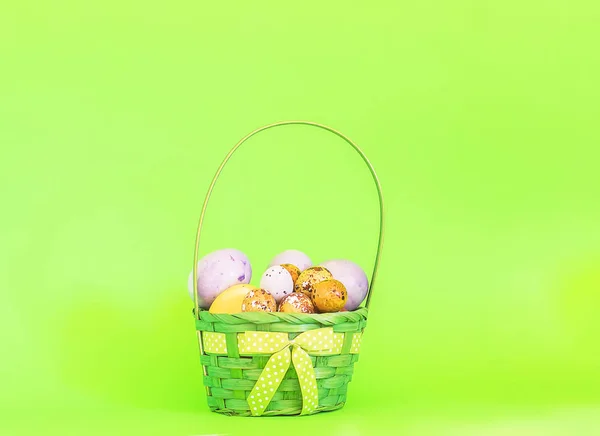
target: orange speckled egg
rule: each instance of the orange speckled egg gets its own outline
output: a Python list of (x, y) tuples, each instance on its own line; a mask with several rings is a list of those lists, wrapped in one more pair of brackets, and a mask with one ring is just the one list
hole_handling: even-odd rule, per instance
[(290, 264), (281, 264), (281, 266), (287, 270), (290, 274), (294, 284), (297, 280), (301, 272), (299, 268), (294, 265)]
[(312, 298), (313, 290), (314, 285), (325, 280), (332, 279), (332, 274), (326, 268), (319, 266), (314, 266), (308, 268), (300, 273), (299, 277), (295, 283), (294, 292), (303, 292), (308, 296)]
[(258, 289), (252, 290), (247, 294), (242, 303), (242, 312), (275, 312), (277, 309), (277, 305), (274, 297), (270, 293), (263, 289)]
[(319, 312), (327, 313), (328, 312), (337, 312), (343, 309), (348, 297), (347, 291), (342, 282), (334, 279), (330, 279), (316, 283), (313, 287), (313, 294), (312, 299), (315, 306)]
[(315, 311), (313, 303), (310, 298), (306, 294), (299, 292), (293, 292), (282, 299), (279, 306), (279, 312), (298, 313), (314, 313)]

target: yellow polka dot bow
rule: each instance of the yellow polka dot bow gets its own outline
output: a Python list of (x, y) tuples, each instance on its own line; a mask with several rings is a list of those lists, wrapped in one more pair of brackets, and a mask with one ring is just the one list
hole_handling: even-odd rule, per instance
[[(308, 352), (318, 352), (331, 349), (334, 339), (333, 328), (327, 327), (302, 333), (292, 340), (288, 340), (282, 344), (283, 348), (273, 354), (268, 361), (248, 398), (248, 402), (253, 416), (261, 416), (273, 397), (290, 365), (290, 360), (292, 361), (296, 372), (301, 390), (303, 403), (301, 415), (309, 414), (315, 410), (318, 405), (318, 392), (315, 374)], [(246, 338), (242, 341), (245, 345), (245, 352), (252, 353), (260, 353), (265, 339), (273, 333), (261, 332), (245, 332)]]

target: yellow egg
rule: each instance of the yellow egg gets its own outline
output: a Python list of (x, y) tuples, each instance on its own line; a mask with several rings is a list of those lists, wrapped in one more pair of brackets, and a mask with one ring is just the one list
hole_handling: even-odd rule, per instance
[(314, 313), (315, 311), (313, 303), (309, 297), (306, 294), (298, 292), (293, 292), (282, 299), (279, 305), (279, 312), (296, 313)]
[(293, 283), (297, 283), (296, 282), (301, 272), (299, 268), (292, 264), (281, 264), (281, 266), (285, 268), (290, 274), (292, 278)]
[(301, 273), (295, 283), (295, 287), (294, 288), (295, 292), (303, 292), (308, 296), (312, 298), (313, 288), (315, 284), (325, 280), (332, 279), (332, 274), (326, 268), (319, 266), (314, 266), (308, 268)]
[(313, 295), (312, 299), (314, 304), (318, 311), (324, 313), (333, 312), (337, 312), (343, 309), (348, 297), (346, 288), (341, 281), (333, 279), (322, 281), (314, 285), (313, 290)]
[(242, 312), (277, 312), (277, 304), (275, 298), (267, 291), (263, 289), (257, 288), (259, 289), (252, 290), (246, 295), (242, 302), (242, 307), (241, 305)]
[(249, 292), (258, 289), (254, 286), (249, 284), (237, 284), (228, 288), (217, 296), (209, 309), (209, 313), (222, 313), (233, 314), (242, 312), (242, 304), (244, 299)]

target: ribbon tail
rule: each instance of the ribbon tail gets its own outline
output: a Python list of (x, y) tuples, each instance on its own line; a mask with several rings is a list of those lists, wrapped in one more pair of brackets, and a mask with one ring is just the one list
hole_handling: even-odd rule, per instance
[(301, 415), (311, 414), (318, 406), (318, 390), (316, 382), (316, 378), (312, 362), (307, 352), (299, 346), (293, 346), (292, 357), (293, 363), (297, 374), (302, 396), (302, 410)]
[(254, 387), (250, 393), (247, 400), (253, 416), (261, 416), (264, 412), (272, 399), (282, 381), (284, 376), (290, 365), (290, 347), (286, 347), (271, 356), (261, 374)]

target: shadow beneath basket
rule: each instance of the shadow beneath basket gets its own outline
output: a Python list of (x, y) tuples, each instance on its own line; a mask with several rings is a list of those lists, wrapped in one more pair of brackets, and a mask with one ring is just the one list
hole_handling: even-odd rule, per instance
[(241, 415), (235, 412), (228, 413), (224, 412), (211, 411), (212, 414), (220, 415), (242, 419), (253, 419), (270, 418), (271, 420), (279, 418), (282, 419), (299, 418), (306, 419), (317, 415), (321, 415), (328, 414), (332, 412), (336, 412), (344, 407), (345, 403), (340, 404), (332, 407), (330, 407), (325, 410), (321, 410), (305, 415), (300, 415), (296, 413), (284, 414), (277, 412), (277, 414), (269, 415), (268, 412), (259, 417), (255, 417), (250, 415)]

